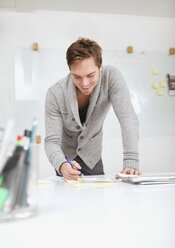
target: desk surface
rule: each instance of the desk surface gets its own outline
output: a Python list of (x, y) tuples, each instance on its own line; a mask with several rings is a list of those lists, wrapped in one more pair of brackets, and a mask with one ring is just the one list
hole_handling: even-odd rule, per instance
[(0, 246), (4, 248), (53, 247), (115, 247), (124, 248), (128, 247), (139, 248), (175, 248), (175, 184), (167, 185), (133, 185), (118, 181), (116, 188), (92, 189), (76, 189), (72, 185), (65, 182), (56, 182), (51, 184), (38, 186), (39, 199), (38, 212), (37, 216), (27, 219), (14, 222), (0, 224)]

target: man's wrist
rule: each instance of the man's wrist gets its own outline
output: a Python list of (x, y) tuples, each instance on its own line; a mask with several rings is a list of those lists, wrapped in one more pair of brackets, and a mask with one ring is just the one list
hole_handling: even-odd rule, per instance
[(130, 168), (138, 170), (139, 168), (139, 161), (137, 160), (124, 160), (123, 167), (123, 169), (128, 168)]
[(68, 161), (66, 161), (62, 163), (59, 168), (59, 172), (62, 176), (63, 175), (61, 169), (63, 164), (67, 162)]

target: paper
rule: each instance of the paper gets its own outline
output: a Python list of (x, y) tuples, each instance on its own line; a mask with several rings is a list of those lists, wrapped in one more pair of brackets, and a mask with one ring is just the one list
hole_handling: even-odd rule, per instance
[(157, 75), (159, 73), (157, 68), (153, 68), (152, 70), (152, 74)]
[(122, 179), (125, 178), (129, 178), (136, 177), (136, 175), (125, 174), (121, 173), (117, 173), (117, 175), (120, 176), (118, 177)]
[(38, 180), (38, 184), (51, 184), (52, 182), (53, 181), (45, 180)]
[(161, 87), (167, 87), (167, 82), (165, 81), (161, 81), (160, 84)]
[(158, 174), (156, 175), (149, 175), (139, 176), (135, 175), (134, 177), (127, 177), (122, 179), (122, 181), (130, 183), (139, 184), (166, 184), (175, 183), (175, 174), (166, 174), (162, 175)]
[(77, 183), (73, 184), (75, 188), (85, 189), (90, 188), (97, 188), (95, 189), (104, 188), (112, 188), (117, 186), (116, 184), (108, 183)]
[(164, 95), (164, 91), (162, 89), (158, 89), (157, 92), (158, 97), (159, 96), (163, 96)]
[(159, 87), (159, 83), (158, 82), (154, 82), (152, 85), (152, 86), (154, 89), (158, 89)]
[(134, 99), (135, 97), (133, 93), (131, 93), (130, 96), (131, 99)]
[(48, 182), (46, 181), (53, 182), (64, 182), (64, 177), (60, 176), (51, 176), (46, 178), (40, 179), (39, 178), (39, 182), (43, 182), (41, 181), (45, 182), (44, 181)]
[(117, 186), (116, 182), (118, 181), (115, 179), (106, 178), (105, 176), (83, 176), (76, 180), (66, 180), (67, 183), (71, 184), (76, 188), (83, 188), (81, 189), (90, 188), (110, 188), (115, 187)]

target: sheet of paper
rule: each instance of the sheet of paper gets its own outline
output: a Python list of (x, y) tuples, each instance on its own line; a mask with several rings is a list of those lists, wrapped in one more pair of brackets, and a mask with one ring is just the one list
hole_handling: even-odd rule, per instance
[(165, 81), (161, 81), (160, 84), (161, 87), (167, 87), (167, 82)]
[(84, 189), (91, 188), (101, 189), (102, 188), (110, 188), (117, 187), (117, 184), (107, 183), (75, 183), (72, 185), (76, 188)]
[(117, 180), (113, 178), (108, 178), (105, 176), (83, 176), (76, 180), (66, 180), (67, 183), (71, 184), (76, 188), (83, 188), (81, 189), (90, 188), (109, 188), (116, 187), (117, 185)]
[(153, 68), (152, 70), (152, 74), (157, 75), (159, 72), (157, 68)]
[(152, 88), (157, 89), (159, 88), (159, 83), (158, 82), (154, 82), (153, 84), (152, 82)]
[(157, 89), (157, 95), (159, 96), (163, 96), (164, 94), (164, 93), (163, 89)]
[(43, 181), (43, 183), (46, 182), (64, 182), (65, 181), (63, 177), (57, 176), (52, 176), (45, 178), (41, 179), (37, 180), (39, 181), (37, 182), (42, 184)]
[(110, 178), (104, 175), (95, 175), (93, 176), (83, 176), (78, 179), (80, 183), (81, 182), (86, 183), (91, 183), (89, 182), (94, 183), (109, 183), (116, 182), (116, 179), (114, 178)]
[(119, 175), (119, 178), (123, 179), (121, 178), (129, 178), (136, 177), (136, 175), (125, 174), (121, 173), (117, 173), (118, 177)]
[(52, 182), (53, 181), (47, 180), (38, 180), (38, 184), (51, 184)]
[(130, 93), (130, 98), (133, 99), (135, 98), (134, 93)]
[(158, 175), (154, 174), (156, 175), (146, 175), (131, 177), (130, 178), (128, 177), (122, 179), (123, 181), (132, 183), (147, 184), (152, 184), (165, 183), (163, 184), (171, 183), (175, 183), (175, 174), (156, 174)]

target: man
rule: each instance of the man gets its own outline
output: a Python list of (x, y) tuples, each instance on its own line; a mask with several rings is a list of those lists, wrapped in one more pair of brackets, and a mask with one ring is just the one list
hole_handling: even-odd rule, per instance
[[(138, 121), (132, 106), (128, 89), (120, 72), (115, 68), (111, 66), (102, 66), (102, 51), (100, 46), (94, 41), (87, 39), (81, 38), (76, 41), (68, 48), (66, 56), (70, 72), (65, 78), (59, 81), (48, 90), (46, 98), (46, 116), (45, 114), (46, 128), (45, 149), (49, 160), (55, 169), (57, 174), (62, 176), (66, 179), (77, 180), (81, 173), (85, 175), (104, 174), (103, 165), (101, 158), (102, 146), (102, 130), (104, 121), (111, 104), (120, 123), (122, 135), (123, 147), (123, 173), (139, 175), (138, 166)], [(67, 162), (66, 157), (70, 158), (74, 168)]]

